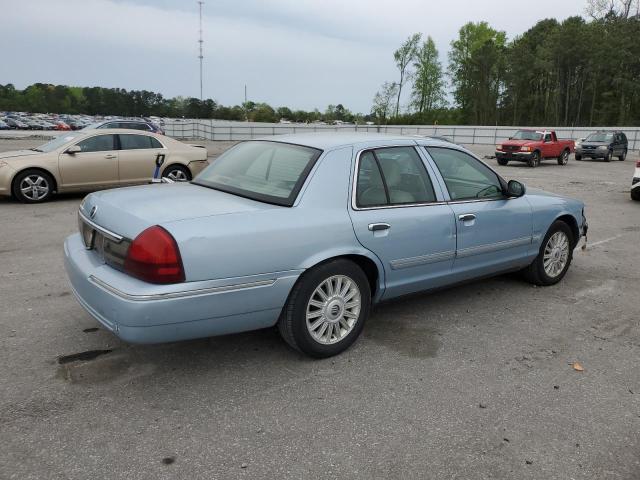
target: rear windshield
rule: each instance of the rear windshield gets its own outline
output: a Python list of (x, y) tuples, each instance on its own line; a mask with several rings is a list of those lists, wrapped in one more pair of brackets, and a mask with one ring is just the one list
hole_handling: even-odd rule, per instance
[(531, 140), (533, 141), (542, 140), (542, 133), (537, 132), (533, 131), (520, 130), (515, 133), (511, 138), (513, 139), (520, 140)]
[(237, 145), (217, 159), (194, 179), (193, 183), (264, 202), (285, 206), (292, 206), (309, 172), (322, 152), (317, 149), (303, 146), (267, 141), (249, 141)]
[(613, 139), (613, 133), (599, 132), (597, 133), (593, 133), (589, 135), (586, 139), (586, 141), (591, 142), (611, 142)]

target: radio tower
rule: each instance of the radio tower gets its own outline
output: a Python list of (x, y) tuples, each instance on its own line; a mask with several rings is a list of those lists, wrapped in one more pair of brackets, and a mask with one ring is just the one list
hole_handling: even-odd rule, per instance
[(203, 34), (202, 25), (202, 7), (205, 1), (197, 1), (199, 8), (199, 41), (198, 39), (199, 47), (199, 54), (198, 59), (199, 57), (200, 75), (200, 100), (203, 101), (203, 41), (202, 32)]

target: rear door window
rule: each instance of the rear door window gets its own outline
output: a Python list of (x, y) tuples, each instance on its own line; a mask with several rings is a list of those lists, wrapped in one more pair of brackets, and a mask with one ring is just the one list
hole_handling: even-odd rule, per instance
[(119, 135), (120, 141), (120, 150), (128, 150), (149, 149), (153, 148), (150, 137), (144, 135), (124, 134)]
[(431, 181), (421, 158), (413, 147), (390, 147), (363, 152), (360, 157), (356, 190), (356, 206), (363, 208), (431, 203), (437, 201)]

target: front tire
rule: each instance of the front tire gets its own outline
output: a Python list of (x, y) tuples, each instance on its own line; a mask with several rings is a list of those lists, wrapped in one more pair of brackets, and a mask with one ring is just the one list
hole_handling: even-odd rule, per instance
[(321, 358), (329, 357), (340, 353), (349, 347), (360, 335), (370, 311), (371, 295), (368, 279), (360, 267), (347, 259), (336, 259), (320, 265), (304, 273), (292, 290), (278, 322), (278, 328), (283, 338), (290, 346), (312, 357)]
[(636, 189), (631, 190), (630, 195), (632, 200), (636, 201), (640, 201), (640, 188), (636, 188)]
[(575, 240), (570, 227), (563, 221), (557, 220), (552, 224), (544, 238), (540, 248), (538, 256), (534, 260), (528, 267), (523, 270), (525, 278), (531, 283), (541, 286), (548, 286), (558, 283), (565, 275), (571, 263)]
[(563, 165), (561, 166), (567, 165), (569, 158), (569, 150), (564, 150), (561, 155), (557, 158), (557, 161), (558, 165)]
[(610, 162), (612, 158), (612, 152), (610, 151), (605, 155), (604, 160), (606, 162)]
[(625, 161), (627, 154), (627, 150), (624, 150), (622, 154), (618, 157), (619, 161)]
[(54, 190), (54, 181), (51, 175), (44, 171), (37, 169), (27, 169), (16, 176), (13, 181), (12, 188), (13, 193), (16, 199), (23, 203), (41, 203), (50, 199)]
[(498, 158), (497, 161), (498, 164), (502, 166), (506, 166), (507, 165), (509, 161), (506, 159), (504, 159)]
[(536, 168), (540, 163), (540, 153), (535, 151), (527, 161), (528, 166), (531, 168)]
[(576, 161), (580, 161), (582, 160), (582, 156), (578, 154), (575, 154), (575, 159)]

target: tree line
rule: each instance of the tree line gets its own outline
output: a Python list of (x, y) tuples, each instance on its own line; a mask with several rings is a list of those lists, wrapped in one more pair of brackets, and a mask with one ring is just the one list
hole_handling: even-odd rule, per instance
[(117, 88), (87, 87), (75, 87), (37, 83), (20, 90), (16, 89), (12, 84), (0, 85), (0, 111), (22, 111), (27, 112), (125, 116), (127, 117), (154, 116), (176, 118), (194, 118), (265, 122), (277, 122), (283, 119), (297, 122), (332, 121), (352, 122), (370, 117), (355, 115), (341, 104), (329, 105), (322, 113), (317, 109), (313, 111), (293, 110), (287, 107), (274, 108), (267, 104), (248, 101), (242, 104), (230, 107), (222, 105), (211, 99), (187, 98), (183, 97), (165, 98), (159, 93), (143, 90), (129, 90)]
[(224, 106), (213, 100), (181, 97), (164, 98), (161, 94), (144, 90), (92, 87), (75, 87), (37, 83), (20, 90), (11, 85), (0, 85), (0, 110), (100, 115), (177, 117), (266, 122), (276, 122), (284, 119), (294, 122), (357, 122), (374, 121), (381, 124), (534, 125), (575, 126), (613, 125), (623, 126), (640, 126), (640, 0), (588, 0), (586, 12), (588, 19), (576, 15), (560, 22), (554, 19), (543, 19), (523, 34), (508, 42), (505, 31), (496, 30), (486, 22), (466, 23), (450, 46), (447, 65), (443, 66), (433, 38), (413, 33), (392, 55), (398, 70), (398, 80), (384, 82), (374, 97), (371, 113), (356, 115), (342, 104), (330, 105), (322, 112), (298, 110), (249, 101), (236, 106)]
[[(445, 70), (440, 61), (438, 52), (431, 37), (413, 33), (394, 53), (393, 58), (398, 69), (399, 80), (384, 83), (374, 97), (372, 110), (380, 123), (410, 124), (525, 125), (584, 126), (604, 125), (633, 126), (640, 124), (640, 0), (589, 0), (586, 11), (590, 20), (575, 16), (560, 22), (554, 19), (542, 20), (523, 34), (508, 42), (505, 32), (494, 29), (486, 22), (468, 23), (461, 28), (448, 53), (448, 64)], [(401, 92), (408, 87), (412, 90), (407, 104), (401, 106)], [(449, 98), (446, 89), (448, 84), (451, 89)]]

